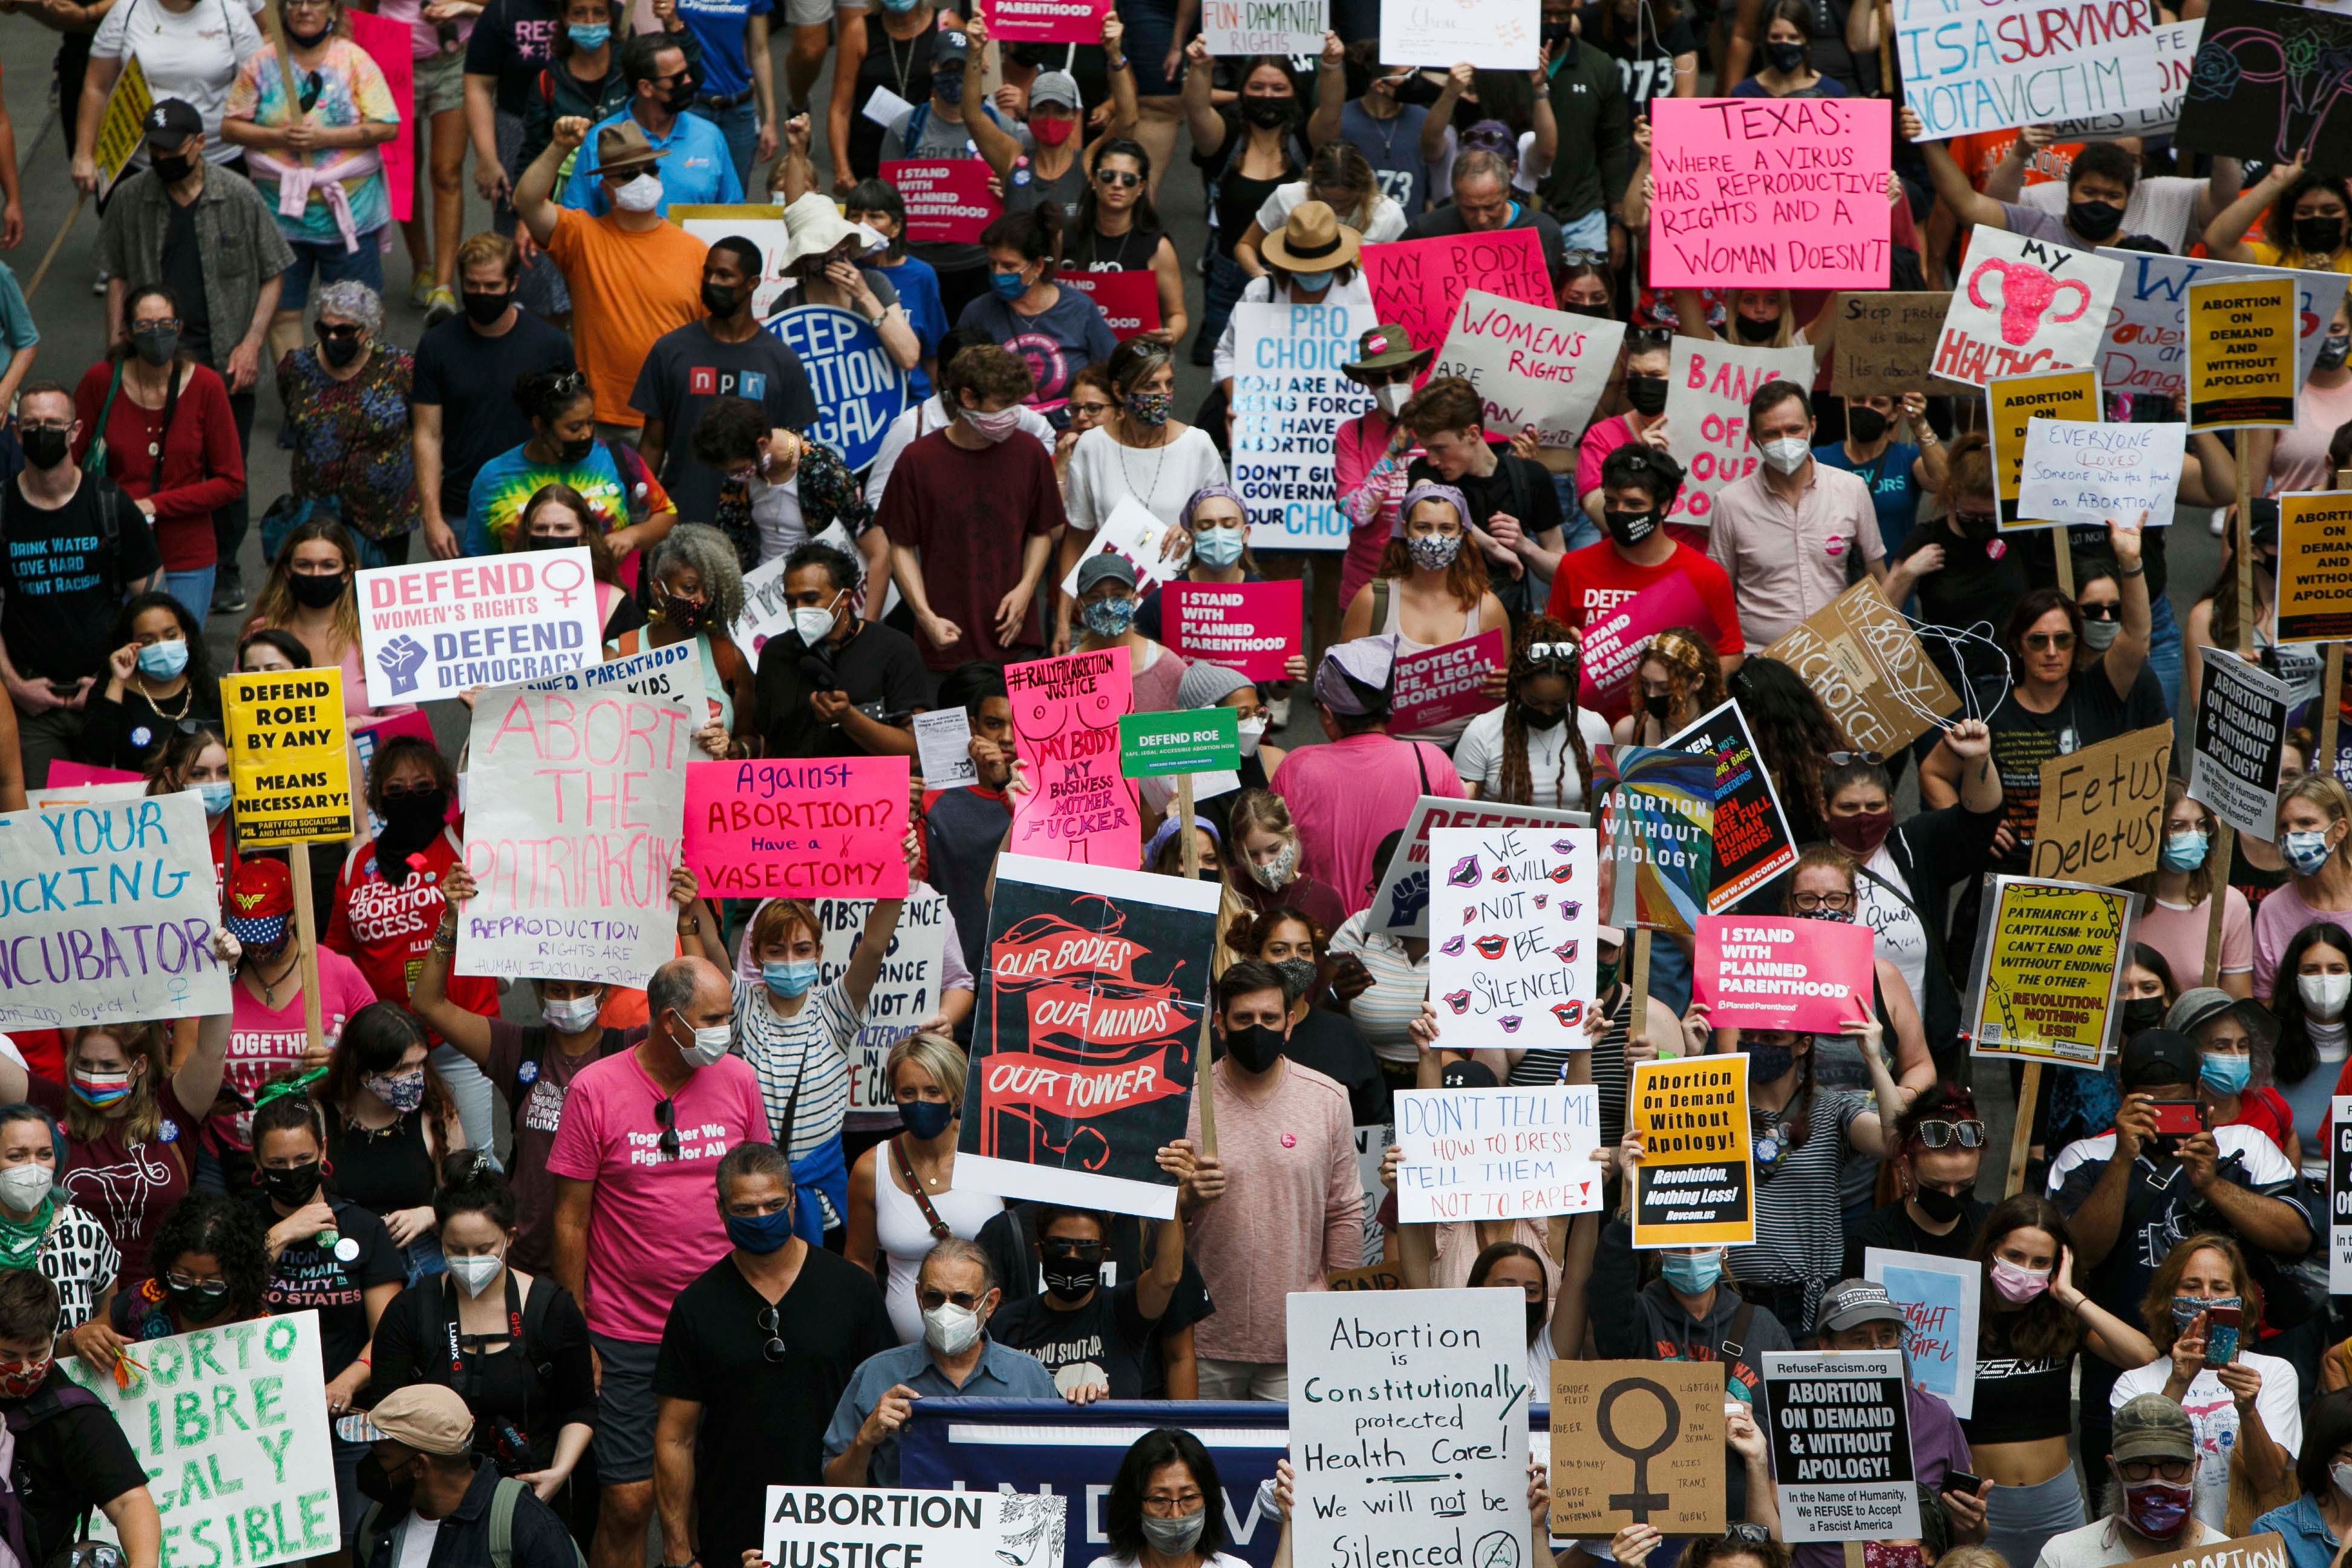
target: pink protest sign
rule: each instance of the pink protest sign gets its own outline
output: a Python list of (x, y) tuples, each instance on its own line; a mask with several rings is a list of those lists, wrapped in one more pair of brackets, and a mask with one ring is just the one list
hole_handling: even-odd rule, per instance
[(1865, 1010), (1874, 993), (1874, 932), (1868, 926), (1812, 920), (1701, 916), (1696, 922), (1693, 1000), (1707, 1005), (1710, 1023), (1717, 1026), (1833, 1034)]
[(1054, 281), (1058, 285), (1089, 296), (1101, 310), (1115, 337), (1121, 342), (1162, 326), (1157, 274), (1148, 268), (1101, 271), (1058, 271)]
[(1292, 581), (1227, 584), (1172, 582), (1162, 590), (1161, 623), (1170, 647), (1189, 661), (1203, 661), (1233, 668), (1253, 681), (1283, 680), (1288, 658), (1303, 652), (1302, 583)]
[(1133, 787), (1121, 774), (1118, 720), (1133, 708), (1129, 655), (1124, 647), (1007, 666), (1004, 674), (1015, 734), (1016, 752), (1029, 788), (1019, 796), (1005, 848), (1013, 854), (1133, 869), (1140, 858), (1139, 813)]
[(1546, 309), (1557, 308), (1537, 233), (1531, 227), (1363, 246), (1360, 254), (1365, 281), (1372, 298), (1377, 321), (1402, 324), (1415, 348), (1433, 351), (1443, 346), (1465, 293), (1473, 289)]
[(1655, 195), (1651, 210), (1650, 281), (1654, 288), (1748, 286), (1884, 289), (1890, 278), (1891, 216), (1885, 192), (1891, 160), (1891, 105), (1886, 100), (1660, 99), (1651, 104)]
[(982, 0), (981, 13), (992, 37), (1004, 42), (1098, 43), (1102, 38), (1102, 21), (1113, 0)]
[(377, 146), (394, 220), (406, 223), (412, 218), (415, 179), (415, 154), (414, 69), (411, 24), (352, 8), (345, 10), (353, 38), (379, 67), (400, 116), (400, 134)]
[(116, 784), (142, 784), (145, 776), (136, 772), (92, 765), (60, 759), (52, 762), (48, 769), (47, 788), (55, 789)]
[(977, 243), (987, 225), (1001, 213), (1001, 205), (989, 188), (990, 168), (975, 157), (882, 163), (879, 177), (899, 189), (907, 213), (906, 237), (911, 241), (931, 243)]
[(1399, 734), (1427, 729), (1492, 708), (1496, 703), (1480, 690), (1488, 670), (1504, 667), (1507, 657), (1503, 633), (1496, 630), (1395, 659), (1391, 682), (1391, 731)]
[(688, 764), (682, 856), (707, 896), (724, 898), (904, 898), (909, 879), (902, 843), (908, 827), (909, 761), (902, 755), (816, 760), (700, 761)]
[(1612, 722), (1630, 710), (1630, 695), (1640, 655), (1654, 634), (1672, 627), (1691, 626), (1713, 639), (1721, 635), (1702, 600), (1686, 578), (1678, 575), (1662, 580), (1597, 617), (1588, 617), (1582, 635), (1579, 704)]

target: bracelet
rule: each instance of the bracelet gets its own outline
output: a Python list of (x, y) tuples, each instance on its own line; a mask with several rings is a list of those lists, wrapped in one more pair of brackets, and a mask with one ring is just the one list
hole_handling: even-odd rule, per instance
[(2136, 563), (2130, 566), (2118, 569), (2118, 576), (2126, 579), (2142, 576), (2145, 572), (2145, 563)]
[(1112, 72), (1116, 72), (1129, 68), (1129, 62), (1122, 58), (1116, 61), (1106, 60), (1107, 69)]

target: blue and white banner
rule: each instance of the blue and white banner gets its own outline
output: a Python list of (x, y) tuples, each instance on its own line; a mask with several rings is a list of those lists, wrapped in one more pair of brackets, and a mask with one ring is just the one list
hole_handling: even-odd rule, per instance
[(765, 322), (765, 329), (793, 350), (801, 361), (814, 395), (819, 417), (805, 434), (833, 448), (853, 472), (862, 473), (877, 455), (889, 426), (907, 405), (908, 376), (885, 348), (876, 329), (856, 313), (830, 306), (797, 305), (782, 310)]

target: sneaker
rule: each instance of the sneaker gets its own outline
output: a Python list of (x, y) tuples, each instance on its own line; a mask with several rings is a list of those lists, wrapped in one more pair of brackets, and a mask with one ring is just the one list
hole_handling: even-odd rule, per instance
[(102, 298), (106, 295), (110, 276), (101, 268), (94, 277), (90, 291), (93, 296)]
[(425, 309), (428, 305), (434, 284), (429, 274), (416, 276), (413, 280), (409, 297), (412, 305), (419, 309)]
[(216, 584), (209, 609), (212, 616), (234, 616), (245, 613), (248, 607), (247, 596), (240, 583), (230, 582)]
[(454, 318), (460, 313), (460, 306), (453, 291), (446, 287), (435, 286), (429, 292), (425, 304), (425, 326), (429, 329)]

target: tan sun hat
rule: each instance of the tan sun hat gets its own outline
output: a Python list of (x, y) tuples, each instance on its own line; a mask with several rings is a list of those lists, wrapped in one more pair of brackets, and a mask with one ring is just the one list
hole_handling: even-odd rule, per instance
[(1292, 210), (1281, 232), (1266, 237), (1260, 247), (1262, 256), (1269, 263), (1293, 273), (1331, 272), (1359, 260), (1361, 237), (1358, 230), (1338, 222), (1332, 208), (1323, 201), (1308, 200)]

